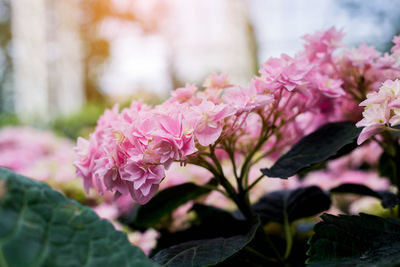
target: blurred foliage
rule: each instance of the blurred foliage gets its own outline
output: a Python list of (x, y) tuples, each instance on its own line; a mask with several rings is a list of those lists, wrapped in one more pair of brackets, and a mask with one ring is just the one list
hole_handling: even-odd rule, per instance
[[(106, 101), (98, 102), (89, 102), (78, 112), (69, 116), (59, 117), (49, 126), (58, 134), (67, 137), (75, 141), (80, 136), (87, 138), (94, 129), (99, 118), (104, 112), (105, 108), (111, 108), (115, 103), (119, 103), (120, 110), (130, 106), (132, 101), (136, 100), (140, 100), (149, 105), (156, 105), (161, 103), (162, 101), (158, 95), (144, 91), (139, 91), (130, 97), (110, 98)], [(9, 116), (7, 120), (4, 120), (5, 124), (14, 124), (12, 118), (16, 120), (16, 116)], [(1, 115), (0, 117), (0, 127), (2, 124)]]
[(89, 133), (92, 132), (95, 126), (98, 119), (104, 111), (107, 106), (104, 104), (100, 104), (88, 103), (78, 112), (70, 116), (60, 117), (53, 122), (51, 126), (57, 134), (65, 136), (74, 140), (76, 140), (78, 136), (88, 137)]
[[(10, 0), (0, 0), (0, 100), (0, 113), (5, 112), (9, 112), (13, 110), (12, 91), (13, 75), (11, 53), (11, 42), (12, 38), (11, 31), (11, 19)], [(0, 126), (2, 125), (0, 121)]]
[(11, 125), (18, 125), (21, 123), (15, 114), (7, 113), (0, 113), (0, 128)]

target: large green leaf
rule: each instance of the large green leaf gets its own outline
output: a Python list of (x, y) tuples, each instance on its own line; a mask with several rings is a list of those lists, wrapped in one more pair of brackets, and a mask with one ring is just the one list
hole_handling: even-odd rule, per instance
[(221, 237), (217, 238), (191, 241), (176, 245), (158, 252), (152, 259), (163, 266), (188, 267), (213, 266), (226, 260), (245, 247), (254, 237), (260, 223), (258, 221), (245, 235), (237, 235), (226, 238)]
[(281, 190), (269, 193), (260, 198), (258, 202), (253, 205), (254, 211), (259, 215), (263, 222), (273, 221), (283, 223), (285, 214), (287, 217), (289, 222), (302, 218), (313, 216), (329, 209), (331, 204), (330, 196), (317, 186), (309, 186), (291, 190)]
[(314, 164), (322, 162), (338, 154), (342, 154), (341, 150), (347, 153), (351, 150), (347, 146), (354, 148), (353, 143), (361, 131), (361, 128), (356, 128), (353, 122), (338, 122), (334, 123), (329, 123), (319, 128), (314, 132), (304, 137), (298, 142), (286, 153), (280, 157), (274, 165), (270, 168), (260, 169), (266, 176), (271, 177), (287, 178), (293, 176), (299, 171)]
[(337, 217), (332, 215), (325, 214), (320, 217), (324, 220), (317, 224), (314, 229), (315, 233), (309, 241), (310, 247), (308, 254), (310, 257), (307, 262), (311, 266), (361, 266), (400, 266), (400, 219), (386, 219), (375, 216), (364, 214), (357, 216), (348, 216), (342, 215)]
[(0, 168), (0, 266), (4, 267), (19, 266), (78, 266), (157, 266), (157, 264), (148, 259), (140, 249), (131, 245), (127, 239), (125, 234), (115, 230), (111, 223), (101, 219), (88, 207), (83, 206), (75, 201), (68, 199), (60, 193), (51, 189), (48, 185), (23, 177), (5, 169)]
[[(207, 188), (201, 187), (195, 184), (191, 183), (186, 183), (168, 188), (158, 193), (145, 205), (139, 207), (136, 214), (133, 224), (134, 227), (143, 228), (155, 227), (164, 217), (170, 215), (172, 211), (179, 207), (181, 205), (202, 195), (209, 193), (211, 190)], [(208, 184), (215, 185), (215, 181), (213, 178)]]

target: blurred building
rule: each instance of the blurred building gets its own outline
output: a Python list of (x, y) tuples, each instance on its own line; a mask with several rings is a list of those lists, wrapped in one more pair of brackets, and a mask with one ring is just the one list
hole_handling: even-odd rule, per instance
[[(294, 54), (302, 48), (302, 35), (334, 26), (345, 31), (345, 44), (355, 45), (363, 41), (383, 49), (400, 27), (398, 4), (400, 0), (377, 1), (345, 0), (127, 0), (0, 0), (10, 2), (12, 7), (12, 46), (11, 53), (3, 47), (0, 56), (0, 75), (7, 66), (4, 59), (6, 55), (12, 54), (15, 86), (14, 101), (4, 98), (12, 86), (1, 86), (1, 102), (13, 102), (18, 116), (27, 122), (34, 120), (48, 121), (60, 114), (69, 114), (79, 109), (84, 101), (85, 92), (88, 99), (93, 100), (96, 94), (100, 95), (99, 100), (105, 100), (99, 91), (106, 96), (120, 96), (112, 98), (128, 100), (128, 96), (139, 92), (148, 91), (166, 97), (170, 90), (191, 82), (201, 86), (205, 77), (213, 72), (226, 72), (234, 83), (246, 86), (252, 75), (256, 74), (260, 64), (272, 56), (278, 56), (282, 53)], [(0, 4), (0, 15), (6, 10)]]
[[(257, 54), (255, 40), (246, 4), (244, 0), (176, 0), (154, 1), (131, 1), (119, 0), (114, 2), (118, 9), (130, 10), (137, 15), (139, 21), (129, 22), (112, 19), (106, 19), (100, 29), (100, 33), (110, 39), (110, 59), (100, 80), (101, 89), (108, 94), (128, 94), (136, 90), (148, 90), (166, 96), (169, 91), (186, 83), (193, 83), (201, 85), (206, 76), (214, 72), (228, 72), (232, 81), (239, 84), (246, 85), (257, 68)], [(152, 27), (152, 31), (147, 30), (149, 23)]]
[(172, 66), (176, 75), (178, 80), (194, 83), (199, 83), (212, 72), (224, 72), (228, 73), (231, 80), (235, 83), (245, 86), (258, 69), (256, 44), (248, 11), (248, 7), (244, 1), (240, 0), (170, 0), (172, 7), (169, 16), (168, 28), (166, 29), (168, 39), (171, 44), (172, 58)]
[(78, 0), (15, 0), (11, 1), (12, 9), (13, 59), (15, 78), (15, 107), (17, 115), (25, 122), (49, 120), (57, 115), (64, 115), (69, 114), (81, 108), (84, 95), (82, 73), (82, 52), (79, 34), (79, 15)]

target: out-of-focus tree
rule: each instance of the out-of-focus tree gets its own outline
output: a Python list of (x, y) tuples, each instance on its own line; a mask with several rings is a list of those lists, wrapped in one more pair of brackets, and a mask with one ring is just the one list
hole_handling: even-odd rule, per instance
[[(152, 33), (157, 31), (159, 26), (157, 19), (153, 16), (141, 16), (142, 10), (135, 8), (135, 3), (140, 1), (124, 1), (119, 2), (128, 8), (118, 8), (117, 1), (109, 0), (86, 0), (81, 2), (82, 8), (82, 22), (81, 33), (84, 44), (84, 66), (85, 80), (86, 96), (89, 101), (101, 101), (105, 99), (99, 90), (99, 78), (103, 73), (105, 65), (110, 56), (110, 41), (100, 34), (99, 28), (105, 19), (116, 19), (122, 22), (135, 22), (140, 25), (145, 33)], [(152, 7), (151, 13), (155, 15), (162, 13), (163, 1), (158, 1), (158, 3)]]
[(110, 0), (98, 1), (92, 0), (81, 1), (82, 9), (82, 25), (81, 29), (84, 46), (84, 68), (85, 82), (86, 98), (90, 101), (99, 101), (103, 98), (98, 89), (98, 78), (101, 74), (101, 67), (109, 56), (109, 42), (103, 38), (100, 37), (97, 30), (100, 23), (105, 17), (113, 15), (111, 11), (112, 1)]
[(11, 24), (10, 0), (0, 0), (0, 113), (7, 113), (11, 112), (13, 108), (12, 93), (12, 84), (13, 80), (12, 73), (11, 44)]

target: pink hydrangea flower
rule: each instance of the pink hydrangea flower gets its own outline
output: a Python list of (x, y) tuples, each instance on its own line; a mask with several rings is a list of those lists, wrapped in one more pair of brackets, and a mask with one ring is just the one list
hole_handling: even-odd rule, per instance
[(316, 85), (318, 89), (319, 90), (325, 95), (329, 97), (338, 97), (344, 95), (345, 95), (345, 91), (342, 88), (343, 81), (338, 79), (333, 79), (327, 75), (323, 75), (319, 73), (315, 73), (313, 77), (313, 81)]
[(309, 59), (309, 60), (313, 62), (317, 60), (323, 62), (331, 60), (331, 54), (334, 50), (342, 45), (343, 31), (337, 30), (333, 27), (332, 27), (326, 31), (317, 31), (316, 33), (303, 36), (303, 38), (306, 42), (305, 46), (305, 53)]
[(128, 162), (121, 170), (121, 180), (127, 181), (128, 188), (132, 196), (138, 203), (143, 204), (147, 203), (154, 195), (157, 191), (160, 183), (165, 176), (165, 170), (163, 165), (149, 165), (139, 164), (135, 162)]
[(393, 40), (391, 41), (395, 44), (394, 45), (391, 49), (391, 52), (395, 54), (398, 54), (400, 51), (400, 36), (394, 36)]
[(308, 60), (304, 57), (298, 56), (294, 58), (282, 53), (281, 58), (271, 58), (264, 63), (260, 71), (262, 77), (268, 85), (270, 90), (275, 90), (279, 88), (285, 88), (289, 91), (293, 91), (295, 89), (303, 86), (308, 83), (307, 76), (313, 67)]
[[(170, 98), (158, 106), (150, 107), (140, 102), (136, 102), (119, 112), (118, 106), (106, 111), (100, 119), (94, 132), (89, 136), (89, 140), (79, 139), (76, 149), (78, 155), (75, 163), (77, 174), (83, 178), (86, 190), (94, 188), (101, 193), (111, 191), (116, 197), (130, 195), (133, 199), (142, 204), (150, 200), (158, 189), (160, 183), (164, 178), (166, 172), (174, 162), (183, 165), (209, 159), (202, 166), (210, 163), (209, 153), (213, 153), (222, 162), (229, 156), (243, 160), (258, 142), (259, 135), (269, 139), (261, 141), (259, 149), (261, 153), (269, 153), (270, 158), (275, 159), (303, 136), (311, 132), (324, 123), (351, 119), (355, 121), (360, 120), (356, 125), (364, 128), (358, 140), (359, 144), (386, 128), (400, 124), (400, 102), (398, 81), (386, 82), (379, 89), (381, 82), (394, 79), (400, 75), (399, 62), (395, 54), (399, 42), (398, 37), (394, 39), (395, 45), (391, 54), (387, 53), (382, 56), (375, 48), (364, 44), (354, 49), (341, 52), (336, 49), (341, 46), (342, 32), (332, 28), (325, 31), (305, 36), (304, 50), (292, 57), (284, 54), (277, 58), (270, 58), (261, 67), (259, 76), (253, 77), (249, 85), (242, 87), (230, 83), (226, 74), (211, 74), (204, 83), (204, 90), (199, 90), (193, 85), (187, 85), (172, 92)], [(359, 102), (368, 93), (367, 99), (360, 105), (366, 106), (364, 111), (358, 106)]]
[(364, 118), (356, 124), (359, 127), (365, 126), (358, 139), (358, 143), (360, 144), (369, 138), (385, 129), (391, 130), (386, 126), (395, 126), (400, 124), (400, 81), (396, 79), (395, 81), (388, 80), (383, 83), (378, 92), (374, 92), (367, 95), (367, 99), (360, 103), (360, 106), (366, 106), (363, 115)]
[(225, 91), (225, 95), (223, 97), (225, 103), (232, 107), (236, 110), (236, 115), (239, 115), (244, 112), (251, 112), (258, 109), (263, 108), (269, 104), (273, 103), (274, 98), (272, 94), (258, 94), (257, 89), (255, 85), (251, 84), (249, 88), (245, 89), (241, 87), (236, 87), (230, 88)]
[(207, 77), (203, 85), (205, 88), (218, 89), (222, 89), (227, 88), (232, 86), (228, 80), (228, 74), (224, 73), (223, 73), (219, 75), (215, 73), (214, 73)]
[(345, 53), (345, 58), (354, 66), (359, 67), (363, 67), (368, 66), (373, 64), (376, 59), (380, 56), (380, 52), (376, 51), (375, 47), (373, 46), (369, 46), (364, 43), (357, 48), (354, 48)]
[(176, 101), (180, 103), (184, 103), (190, 100), (194, 95), (197, 90), (198, 90), (196, 86), (195, 85), (187, 84), (185, 87), (179, 88), (171, 92), (171, 96), (170, 100), (172, 101)]
[(235, 111), (224, 104), (215, 105), (215, 104), (209, 101), (203, 100), (201, 104), (197, 106), (193, 106), (192, 109), (194, 111), (193, 115), (198, 117), (198, 123), (195, 131), (195, 135), (200, 145), (207, 146), (215, 142), (220, 136), (224, 125), (223, 122), (226, 117), (233, 115)]
[(364, 118), (355, 125), (358, 127), (364, 127), (357, 140), (357, 143), (360, 145), (366, 140), (379, 133), (383, 131), (383, 127), (388, 121), (388, 115), (386, 111), (386, 105), (376, 104), (368, 105), (363, 113)]

